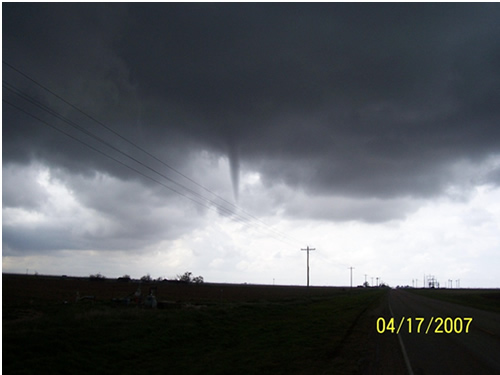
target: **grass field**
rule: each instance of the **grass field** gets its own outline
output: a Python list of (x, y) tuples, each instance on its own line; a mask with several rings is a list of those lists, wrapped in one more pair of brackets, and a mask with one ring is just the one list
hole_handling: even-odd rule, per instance
[[(336, 356), (360, 316), (378, 301), (386, 291), (379, 289), (314, 288), (217, 284), (190, 285), (163, 283), (155, 285), (158, 300), (170, 300), (169, 309), (147, 309), (139, 306), (114, 304), (111, 298), (120, 298), (136, 291), (138, 284), (112, 281), (98, 282), (81, 279), (11, 275), (3, 275), (3, 371), (7, 374), (61, 373), (84, 374), (95, 373), (118, 374), (176, 373), (189, 374), (300, 374), (351, 373), (358, 360), (355, 356), (337, 361)], [(95, 295), (95, 301), (74, 302), (77, 290), (82, 295)], [(143, 294), (153, 285), (142, 285)]]
[(428, 297), (438, 299), (449, 302), (468, 306), (484, 310), (496, 312), (500, 312), (500, 289), (406, 289), (409, 291)]

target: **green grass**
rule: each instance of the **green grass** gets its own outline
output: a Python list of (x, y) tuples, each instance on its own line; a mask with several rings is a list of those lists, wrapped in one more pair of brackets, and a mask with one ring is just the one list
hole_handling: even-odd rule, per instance
[(496, 289), (408, 289), (408, 291), (428, 297), (459, 304), (484, 310), (496, 312), (500, 312), (500, 290)]
[[(384, 292), (380, 290), (357, 290), (350, 293), (337, 291), (330, 297), (293, 299), (255, 302), (223, 303), (196, 309), (148, 310), (135, 307), (116, 307), (104, 302), (92, 305), (74, 304), (41, 307), (8, 311), (3, 323), (3, 371), (8, 374), (61, 373), (86, 374), (96, 372), (110, 374), (174, 373), (191, 374), (319, 374), (334, 370), (333, 364), (336, 353), (360, 314), (380, 298)], [(37, 310), (32, 315), (26, 310)]]

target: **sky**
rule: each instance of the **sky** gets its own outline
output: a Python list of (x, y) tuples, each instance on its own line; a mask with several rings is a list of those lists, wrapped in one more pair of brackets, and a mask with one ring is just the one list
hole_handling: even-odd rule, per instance
[(84, 276), (99, 273), (109, 278), (125, 275), (173, 278), (188, 271), (211, 282), (306, 285), (306, 248), (310, 246), (310, 285), (349, 286), (352, 268), (353, 284), (423, 285), (424, 277), (433, 276), (444, 286), (500, 288), (500, 8), (499, 4), (297, 3), (154, 3), (144, 4), (124, 3), (2, 3), (2, 272)]

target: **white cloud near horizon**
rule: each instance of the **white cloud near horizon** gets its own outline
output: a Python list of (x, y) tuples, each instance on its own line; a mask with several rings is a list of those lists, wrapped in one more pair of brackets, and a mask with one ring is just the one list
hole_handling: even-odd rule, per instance
[[(337, 222), (326, 219), (298, 219), (295, 215), (287, 216), (285, 211), (270, 210), (267, 217), (261, 216), (261, 221), (248, 224), (210, 210), (195, 215), (196, 210), (178, 211), (177, 228), (171, 228), (172, 220), (168, 221), (168, 229), (158, 226), (150, 230), (151, 238), (142, 238), (137, 249), (120, 239), (124, 229), (117, 229), (123, 222), (111, 216), (106, 219), (93, 207), (89, 208), (60, 181), (52, 178), (48, 169), (37, 166), (33, 169), (4, 169), (4, 178), (18, 178), (19, 173), (32, 178), (26, 185), (45, 198), (42, 205), (30, 205), (28, 199), (25, 207), (12, 208), (4, 207), (3, 216), (4, 236), (14, 226), (20, 236), (23, 231), (45, 233), (55, 229), (51, 236), (61, 235), (66, 237), (53, 240), (55, 245), (60, 245), (64, 239), (75, 245), (73, 249), (64, 248), (50, 249), (42, 242), (44, 248), (36, 248), (36, 244), (28, 243), (33, 248), (24, 254), (13, 252), (8, 247), (3, 249), (3, 272), (23, 273), (27, 270), (45, 274), (66, 274), (84, 276), (99, 272), (109, 277), (117, 277), (128, 274), (138, 278), (148, 273), (155, 277), (172, 278), (187, 271), (204, 276), (206, 281), (223, 282), (304, 285), (305, 281), (305, 252), (300, 250), (308, 245), (317, 249), (310, 253), (311, 271), (311, 285), (349, 285), (348, 267), (354, 266), (354, 284), (362, 284), (366, 273), (368, 282), (377, 277), (392, 286), (410, 285), (415, 278), (421, 284), (424, 274), (434, 274), (444, 286), (448, 279), (460, 279), (461, 287), (499, 287), (495, 267), (499, 259), (500, 189), (490, 185), (477, 186), (464, 197), (457, 199), (456, 194), (431, 201), (422, 202), (405, 216), (382, 222), (365, 222), (353, 219)], [(264, 192), (256, 193), (256, 189), (262, 189), (258, 174), (251, 172), (242, 176), (242, 201), (246, 192), (253, 191), (258, 196), (265, 196)], [(147, 217), (159, 222), (163, 213), (172, 216), (173, 211), (159, 206), (157, 214), (153, 209)], [(102, 190), (112, 182), (102, 177), (94, 181), (93, 190)], [(227, 162), (221, 160), (213, 171), (228, 168)], [(138, 214), (138, 218), (130, 220), (133, 224), (145, 217)], [(124, 190), (138, 188), (133, 181), (129, 187)], [(327, 209), (335, 210), (335, 199)], [(296, 193), (295, 200), (307, 199)], [(272, 231), (262, 223), (272, 224)], [(108, 248), (102, 247), (102, 241), (108, 244)], [(182, 196), (173, 201), (186, 200)], [(301, 245), (296, 239), (307, 241)]]

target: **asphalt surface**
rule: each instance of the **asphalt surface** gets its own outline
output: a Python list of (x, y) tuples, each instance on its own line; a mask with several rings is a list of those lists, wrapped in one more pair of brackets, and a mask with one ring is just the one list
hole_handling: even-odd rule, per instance
[[(389, 295), (388, 301), (391, 313), (394, 317), (394, 326), (390, 326), (388, 321), (383, 327), (383, 322), (379, 322), (379, 329), (394, 329), (394, 333), (384, 333), (384, 335), (394, 335), (398, 336), (407, 368), (407, 372), (412, 375), (455, 374), (485, 374), (500, 375), (500, 314), (481, 310), (428, 298), (401, 290), (392, 290)], [(416, 318), (424, 318), (420, 326), (420, 333), (417, 332), (419, 322)], [(464, 318), (472, 318), (466, 334), (467, 322)], [(408, 317), (411, 321), (411, 334), (409, 324)]]

